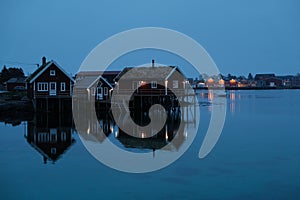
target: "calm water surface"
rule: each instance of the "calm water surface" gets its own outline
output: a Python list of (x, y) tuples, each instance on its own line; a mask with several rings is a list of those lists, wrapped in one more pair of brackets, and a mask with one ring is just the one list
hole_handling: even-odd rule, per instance
[[(81, 199), (85, 198), (94, 199), (209, 199), (300, 199), (300, 131), (299, 127), (300, 117), (300, 90), (271, 90), (269, 91), (235, 91), (227, 92), (227, 115), (225, 125), (221, 137), (212, 152), (205, 159), (199, 159), (198, 154), (210, 117), (210, 106), (207, 91), (200, 92), (201, 104), (201, 118), (199, 131), (193, 143), (186, 153), (174, 163), (163, 169), (155, 172), (143, 174), (133, 174), (123, 173), (109, 168), (99, 162), (90, 155), (82, 144), (76, 131), (68, 126), (68, 122), (60, 122), (59, 139), (64, 147), (55, 149), (55, 154), (60, 154), (60, 157), (48, 157), (41, 152), (54, 151), (49, 148), (41, 149), (29, 143), (35, 139), (28, 136), (28, 130), (40, 129), (29, 122), (22, 122), (19, 126), (14, 126), (0, 122), (0, 139), (0, 199)], [(37, 120), (41, 124), (46, 122), (40, 117)], [(112, 139), (114, 135), (108, 135)], [(35, 138), (41, 140), (44, 138)]]

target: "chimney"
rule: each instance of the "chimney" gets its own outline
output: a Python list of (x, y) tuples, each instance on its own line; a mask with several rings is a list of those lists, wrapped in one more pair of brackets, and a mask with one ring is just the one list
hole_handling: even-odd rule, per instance
[(46, 57), (44, 55), (42, 58), (42, 64), (43, 66), (46, 62)]
[(152, 66), (154, 69), (154, 59), (152, 59)]

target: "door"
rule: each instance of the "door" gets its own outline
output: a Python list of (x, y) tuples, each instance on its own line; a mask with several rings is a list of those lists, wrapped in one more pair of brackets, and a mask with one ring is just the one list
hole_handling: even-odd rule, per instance
[(102, 87), (98, 87), (97, 92), (97, 96), (98, 100), (103, 100), (103, 88)]
[(56, 94), (56, 82), (50, 82), (50, 96), (55, 96)]

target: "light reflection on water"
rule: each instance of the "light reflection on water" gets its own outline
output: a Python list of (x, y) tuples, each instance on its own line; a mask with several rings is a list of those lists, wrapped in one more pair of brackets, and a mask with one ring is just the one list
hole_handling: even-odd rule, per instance
[[(298, 128), (300, 114), (300, 90), (273, 90), (271, 91), (227, 91), (226, 95), (228, 111), (224, 130), (218, 143), (209, 156), (200, 161), (197, 156), (210, 115), (210, 103), (208, 96), (214, 98), (216, 94), (208, 95), (207, 91), (199, 92), (200, 111), (201, 117), (200, 130), (193, 144), (183, 157), (170, 166), (162, 170), (147, 174), (128, 174), (115, 171), (101, 164), (90, 156), (81, 143), (76, 132), (70, 132), (72, 137), (76, 142), (69, 146), (54, 164), (43, 165), (43, 155), (29, 144), (24, 134), (29, 128), (31, 122), (23, 122), (18, 126), (0, 123), (1, 136), (0, 145), (0, 167), (1, 186), (0, 199), (7, 199), (63, 199), (67, 198), (80, 199), (88, 197), (94, 199), (102, 198), (117, 199), (125, 198), (136, 199), (183, 199), (299, 199), (299, 184), (300, 153), (299, 144), (300, 138)], [(109, 132), (109, 139), (120, 136), (118, 130), (113, 123), (106, 125), (103, 121), (101, 125), (106, 127)], [(92, 135), (94, 130), (92, 126), (86, 128), (87, 135)], [(94, 140), (99, 141), (103, 138), (94, 136)], [(188, 136), (189, 132), (183, 131), (183, 136)], [(48, 119), (48, 128), (55, 128), (51, 125)], [(62, 127), (73, 127), (65, 125), (61, 122)], [(38, 117), (40, 122), (46, 118)], [(165, 132), (162, 139), (166, 141)], [(57, 129), (58, 134), (63, 129)], [(37, 131), (41, 128), (33, 127)]]

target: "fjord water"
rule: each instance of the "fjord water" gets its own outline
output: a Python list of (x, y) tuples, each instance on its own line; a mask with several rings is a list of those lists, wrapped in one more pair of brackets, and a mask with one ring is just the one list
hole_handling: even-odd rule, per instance
[(192, 145), (182, 157), (169, 166), (161, 170), (150, 173), (140, 174), (132, 174), (120, 172), (109, 168), (99, 162), (90, 155), (81, 142), (77, 133), (73, 128), (63, 130), (71, 135), (72, 143), (67, 146), (62, 155), (53, 162), (46, 162), (38, 148), (34, 148), (25, 136), (31, 123), (23, 122), (17, 126), (0, 122), (0, 139), (0, 199), (149, 199), (300, 199), (300, 133), (299, 129), (300, 109), (300, 90), (272, 90), (250, 91), (227, 91), (227, 111), (225, 125), (221, 136), (215, 147), (209, 155), (203, 159), (198, 159), (198, 153), (209, 122), (211, 107), (208, 96), (208, 91), (199, 91), (201, 120), (198, 133)]

